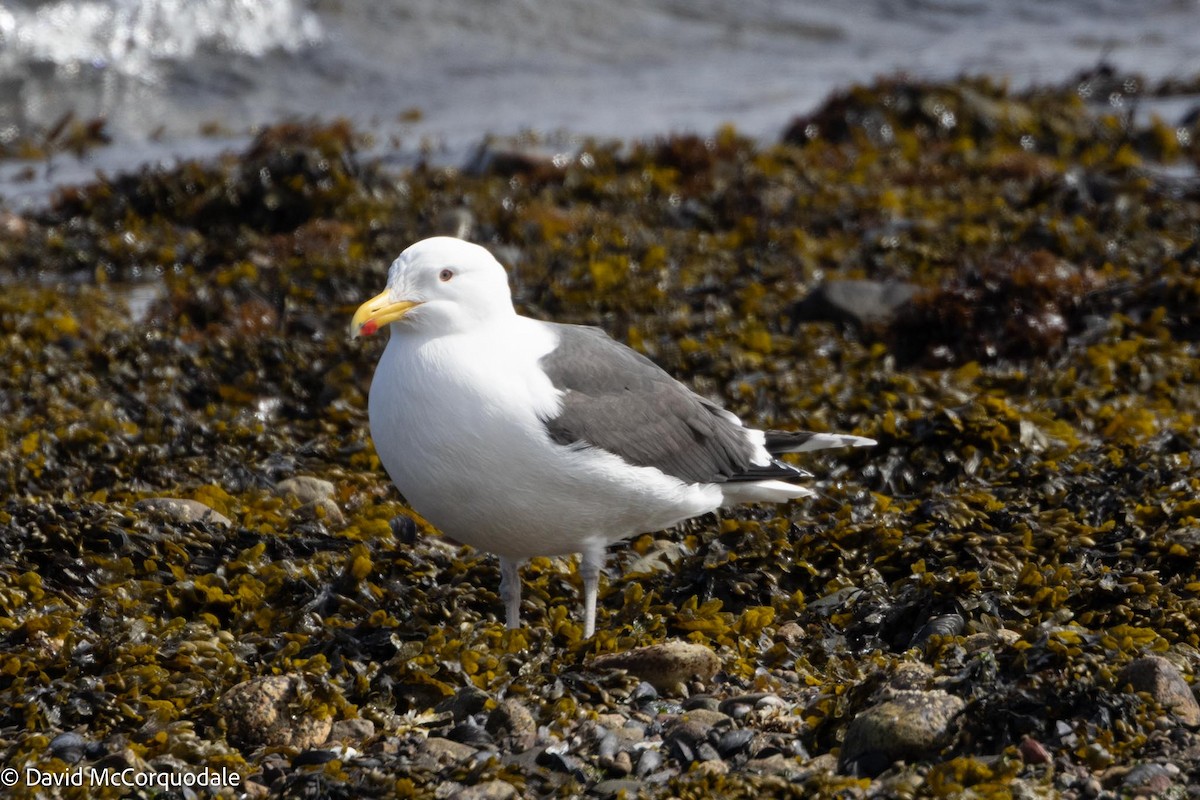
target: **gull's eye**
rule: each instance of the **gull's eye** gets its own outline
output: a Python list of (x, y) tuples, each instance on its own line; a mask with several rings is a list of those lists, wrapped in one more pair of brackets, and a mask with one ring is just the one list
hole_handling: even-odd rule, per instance
[(442, 282), (446, 282), (452, 279), (454, 275), (453, 270), (447, 268), (442, 270), (439, 274), (439, 278)]

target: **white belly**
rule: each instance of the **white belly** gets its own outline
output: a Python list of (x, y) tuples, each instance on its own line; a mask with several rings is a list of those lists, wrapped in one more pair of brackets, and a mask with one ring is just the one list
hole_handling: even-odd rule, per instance
[(534, 354), (506, 345), (504, 336), (492, 335), (453, 336), (417, 343), (394, 333), (377, 368), (370, 395), (369, 412), (374, 445), (388, 474), (413, 508), (447, 535), (478, 548), (516, 559), (579, 552), (587, 542), (612, 542), (641, 532), (658, 530), (719, 507), (723, 497), (716, 485), (689, 485), (654, 468), (631, 467), (616, 456), (590, 448), (574, 449), (552, 443), (541, 420), (556, 415), (559, 395), (536, 363), (555, 344), (546, 331), (544, 348)]

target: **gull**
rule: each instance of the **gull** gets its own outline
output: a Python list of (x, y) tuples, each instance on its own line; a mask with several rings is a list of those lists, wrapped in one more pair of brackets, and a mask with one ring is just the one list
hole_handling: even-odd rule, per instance
[(382, 465), (408, 504), (448, 537), (498, 556), (507, 627), (520, 626), (520, 566), (531, 557), (578, 554), (584, 599), (584, 637), (594, 635), (599, 577), (608, 545), (638, 534), (665, 529), (687, 519), (741, 503), (779, 503), (814, 494), (799, 483), (811, 475), (777, 458), (784, 453), (875, 445), (872, 439), (845, 434), (759, 430), (680, 383), (644, 356), (591, 327), (542, 321), (517, 314), (504, 268), (486, 248), (452, 237), (435, 237), (412, 244), (391, 264), (385, 290), (359, 307), (351, 322), (351, 336), (368, 336), (387, 326), (391, 334), (374, 374), (367, 404), (371, 435)]

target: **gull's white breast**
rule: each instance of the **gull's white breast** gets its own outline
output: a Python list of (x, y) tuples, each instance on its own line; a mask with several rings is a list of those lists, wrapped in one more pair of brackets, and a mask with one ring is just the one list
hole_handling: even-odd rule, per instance
[(566, 447), (552, 442), (543, 423), (559, 411), (562, 397), (537, 362), (556, 345), (554, 331), (538, 321), (516, 316), (470, 332), (427, 338), (410, 331), (393, 332), (376, 371), (369, 398), (371, 432), (377, 452), (390, 477), (414, 509), (448, 535), (464, 543), (514, 559), (579, 552), (587, 542), (612, 542), (644, 531), (655, 531), (719, 507), (723, 492), (715, 484), (687, 484), (654, 468), (633, 466), (614, 455), (589, 447)]

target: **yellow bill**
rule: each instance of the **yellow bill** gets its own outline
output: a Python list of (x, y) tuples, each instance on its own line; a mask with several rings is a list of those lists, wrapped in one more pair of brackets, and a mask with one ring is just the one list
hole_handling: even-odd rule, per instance
[(407, 313), (420, 304), (420, 302), (407, 300), (393, 301), (389, 295), (387, 290), (365, 302), (356, 311), (351, 322), (351, 337), (370, 336), (384, 326), (403, 317)]

